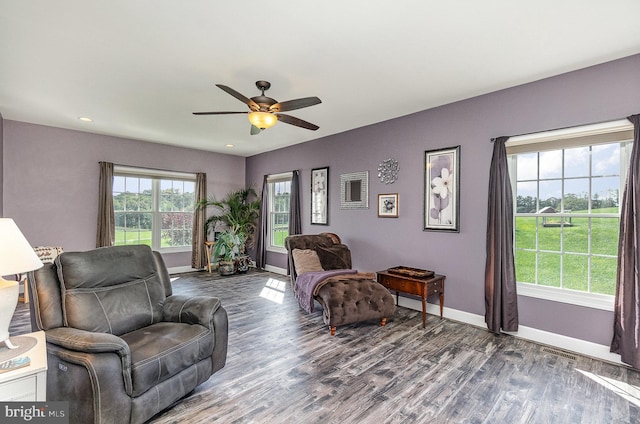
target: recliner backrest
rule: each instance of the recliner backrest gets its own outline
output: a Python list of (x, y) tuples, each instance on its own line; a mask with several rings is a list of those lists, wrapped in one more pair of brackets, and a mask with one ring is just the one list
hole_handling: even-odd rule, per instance
[(61, 297), (64, 325), (93, 332), (101, 332), (121, 335), (152, 324), (162, 320), (163, 307), (167, 294), (152, 251), (148, 246), (135, 245), (101, 248), (84, 252), (66, 252), (56, 258), (55, 264), (61, 289)]
[(63, 319), (61, 303), (61, 296), (60, 283), (57, 276), (57, 269), (55, 263), (45, 263), (43, 267), (28, 273), (28, 278), (29, 290), (31, 294), (31, 300), (29, 303), (32, 331), (45, 331), (63, 326)]

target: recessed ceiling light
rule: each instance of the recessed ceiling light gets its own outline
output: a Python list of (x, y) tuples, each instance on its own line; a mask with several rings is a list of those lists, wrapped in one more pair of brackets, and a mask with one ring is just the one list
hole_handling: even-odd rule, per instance
[(232, 148), (235, 146), (232, 144), (226, 144), (226, 147), (228, 148)]
[(78, 117), (78, 119), (84, 122), (93, 122), (93, 119), (92, 119), (88, 117)]

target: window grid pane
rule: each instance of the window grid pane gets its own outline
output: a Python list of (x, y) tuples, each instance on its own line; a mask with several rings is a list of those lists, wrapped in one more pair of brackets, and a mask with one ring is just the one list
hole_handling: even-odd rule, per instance
[(603, 294), (614, 294), (616, 273), (619, 224), (620, 176), (620, 142), (606, 145), (591, 146), (546, 152), (530, 153), (515, 155), (516, 189), (514, 229), (516, 272), (517, 281), (546, 286)]
[(282, 180), (269, 183), (269, 211), (270, 216), (269, 223), (269, 244), (271, 247), (284, 248), (284, 239), (288, 236), (289, 218), (290, 202), (291, 180)]
[[(195, 183), (191, 181), (177, 180), (157, 179), (157, 184), (153, 183), (154, 179), (146, 177), (137, 177), (129, 175), (115, 175), (113, 187), (114, 214), (116, 226), (115, 245), (140, 244), (146, 244), (155, 249), (171, 247), (191, 247), (193, 215), (195, 200)], [(153, 238), (154, 231), (159, 231), (158, 245), (154, 245)], [(153, 224), (158, 221), (157, 229)], [(161, 191), (154, 194), (154, 190)]]

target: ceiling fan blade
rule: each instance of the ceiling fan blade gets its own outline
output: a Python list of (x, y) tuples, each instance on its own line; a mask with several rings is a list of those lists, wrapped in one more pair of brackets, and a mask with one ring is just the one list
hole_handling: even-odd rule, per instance
[(272, 112), (282, 112), (294, 110), (311, 106), (322, 103), (318, 97), (307, 97), (298, 99), (286, 101), (274, 104), (268, 109)]
[(252, 135), (256, 135), (260, 133), (261, 131), (262, 130), (254, 125), (251, 125), (250, 134)]
[(193, 112), (194, 115), (218, 115), (237, 114), (246, 114), (249, 112), (234, 112), (226, 111), (222, 111), (220, 112)]
[(277, 115), (279, 121), (292, 125), (315, 131), (320, 128), (316, 125), (295, 117), (289, 115), (281, 114)]
[(240, 93), (233, 89), (227, 86), (220, 84), (216, 84), (216, 86), (237, 99), (248, 105), (251, 110), (255, 111), (260, 110), (260, 106), (252, 100), (246, 97)]

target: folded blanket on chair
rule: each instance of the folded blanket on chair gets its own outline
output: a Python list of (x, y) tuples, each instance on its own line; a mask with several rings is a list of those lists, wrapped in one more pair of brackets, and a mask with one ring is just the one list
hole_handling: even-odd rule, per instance
[(346, 274), (356, 274), (358, 270), (346, 269), (339, 269), (341, 270), (317, 271), (313, 271), (304, 273), (297, 276), (295, 284), (296, 288), (294, 292), (300, 306), (304, 310), (309, 313), (312, 313), (314, 309), (314, 302), (313, 298), (314, 294), (328, 278)]

